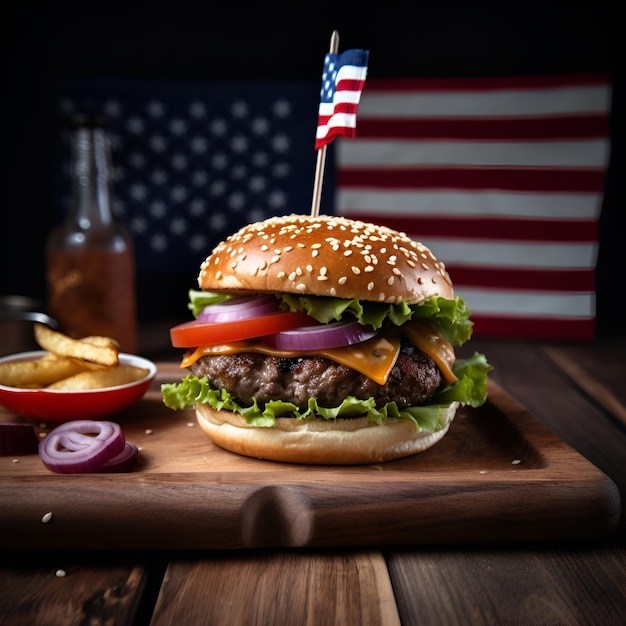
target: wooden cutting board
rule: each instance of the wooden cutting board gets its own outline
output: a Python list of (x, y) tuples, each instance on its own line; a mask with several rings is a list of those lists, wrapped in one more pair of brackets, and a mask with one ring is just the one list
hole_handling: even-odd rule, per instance
[[(481, 409), (461, 409), (444, 439), (424, 454), (386, 463), (362, 466), (311, 466), (271, 462), (242, 457), (216, 447), (198, 428), (193, 411), (173, 412), (162, 405), (159, 384), (180, 379), (181, 371), (175, 363), (161, 363), (153, 388), (135, 406), (110, 418), (122, 424), (126, 438), (141, 447), (135, 469), (125, 474), (58, 475), (47, 470), (37, 456), (0, 457), (0, 547), (12, 549), (221, 549), (274, 547), (371, 546), (586, 539), (608, 536), (615, 530), (621, 511), (619, 491), (608, 477), (546, 428), (491, 380), (488, 401)], [(0, 421), (20, 421), (14, 416), (0, 409)], [(42, 517), (50, 511), (51, 519), (43, 524)]]

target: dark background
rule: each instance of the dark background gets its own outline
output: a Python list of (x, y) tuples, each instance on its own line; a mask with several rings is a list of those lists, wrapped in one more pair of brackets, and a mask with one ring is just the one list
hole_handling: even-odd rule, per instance
[[(621, 175), (622, 145), (616, 133), (622, 115), (623, 83), (617, 69), (616, 35), (618, 16), (610, 0), (571, 2), (386, 2), (367, 9), (363, 3), (288, 3), (191, 3), (40, 2), (8, 0), (2, 11), (3, 80), (1, 122), (2, 180), (0, 191), (0, 293), (44, 297), (44, 241), (56, 218), (53, 214), (54, 82), (63, 77), (99, 77), (196, 80), (211, 79), (318, 79), (332, 30), (339, 30), (341, 50), (353, 47), (371, 50), (368, 77), (459, 77), (590, 72), (609, 73), (614, 81), (611, 157), (600, 227), (600, 247), (597, 275), (597, 315), (599, 330), (620, 328), (622, 314), (612, 293), (623, 283), (625, 218)], [(153, 284), (139, 276), (139, 318), (154, 317)], [(164, 277), (160, 284), (174, 284), (185, 295), (196, 274), (184, 277)], [(166, 295), (166, 300), (178, 302), (178, 293)], [(182, 315), (185, 311), (186, 301), (182, 295), (179, 306)]]

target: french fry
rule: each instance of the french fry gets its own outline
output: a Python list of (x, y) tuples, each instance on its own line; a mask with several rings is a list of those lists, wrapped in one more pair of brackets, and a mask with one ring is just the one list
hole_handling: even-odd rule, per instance
[(4, 363), (0, 364), (0, 384), (7, 386), (23, 388), (38, 388), (45, 387), (58, 381), (76, 375), (85, 369), (73, 360), (68, 358), (50, 358), (46, 356), (40, 359)]
[(148, 369), (133, 366), (123, 365), (114, 366), (114, 367), (82, 372), (50, 385), (47, 389), (66, 390), (83, 390), (103, 388), (126, 384), (140, 379), (147, 375)]
[(0, 363), (0, 384), (10, 387), (61, 390), (81, 390), (105, 388), (134, 382), (144, 377), (149, 372), (144, 368), (119, 364), (119, 343), (112, 338), (101, 336), (90, 336), (79, 339), (74, 339), (37, 322), (34, 326), (35, 339), (45, 353), (37, 359)]
[[(96, 346), (111, 348), (119, 352), (119, 343), (113, 338), (102, 336), (88, 336), (80, 339), (80, 341)], [(87, 369), (99, 369), (106, 366), (76, 358), (75, 361)]]
[(40, 323), (34, 324), (34, 332), (36, 341), (42, 348), (59, 356), (69, 357), (90, 363), (110, 367), (118, 365), (118, 361), (119, 349), (110, 345), (94, 345), (94, 343), (77, 339), (73, 339)]
[(119, 351), (120, 347), (119, 342), (112, 338), (103, 336), (88, 336), (80, 339), (82, 341), (91, 344), (95, 346), (108, 347), (115, 349)]

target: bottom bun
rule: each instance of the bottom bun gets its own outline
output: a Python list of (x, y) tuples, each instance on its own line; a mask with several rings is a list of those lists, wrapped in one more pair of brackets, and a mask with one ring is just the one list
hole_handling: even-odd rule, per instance
[(205, 404), (196, 404), (196, 417), (201, 428), (218, 446), (244, 456), (276, 461), (310, 464), (362, 464), (383, 462), (408, 456), (427, 450), (446, 435), (459, 403), (454, 403), (445, 411), (445, 427), (437, 432), (416, 432), (414, 423), (405, 419), (389, 418), (384, 425), (373, 424), (365, 417), (359, 418), (328, 420), (320, 419), (298, 420), (291, 418), (277, 418), (274, 427), (258, 427), (249, 425), (240, 414), (224, 410), (218, 411)]

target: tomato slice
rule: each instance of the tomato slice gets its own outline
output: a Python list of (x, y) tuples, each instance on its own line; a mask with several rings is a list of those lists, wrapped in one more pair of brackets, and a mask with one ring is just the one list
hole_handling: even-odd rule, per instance
[(170, 329), (171, 342), (173, 347), (188, 348), (254, 338), (304, 326), (309, 326), (316, 321), (303, 312), (280, 312), (247, 319), (235, 320), (228, 322), (203, 322), (195, 320), (178, 325)]

